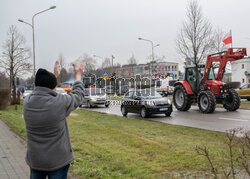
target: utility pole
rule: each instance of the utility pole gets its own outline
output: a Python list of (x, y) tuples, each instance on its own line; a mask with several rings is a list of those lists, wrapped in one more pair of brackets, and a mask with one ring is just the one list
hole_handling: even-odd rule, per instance
[(113, 71), (114, 73), (113, 66), (113, 59), (115, 58), (112, 54), (111, 58), (112, 62), (112, 71), (111, 75), (113, 76)]

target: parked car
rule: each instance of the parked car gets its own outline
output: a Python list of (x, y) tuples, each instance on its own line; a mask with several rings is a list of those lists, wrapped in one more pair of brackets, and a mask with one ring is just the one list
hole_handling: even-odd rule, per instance
[(56, 93), (64, 95), (68, 94), (67, 93), (63, 88), (56, 88)]
[(33, 92), (31, 91), (33, 90), (25, 90), (23, 94), (23, 99), (24, 99)]
[(105, 107), (109, 107), (109, 97), (106, 93), (105, 95), (105, 90), (104, 90), (100, 88), (85, 88), (84, 94), (85, 94), (83, 102), (83, 105), (87, 105), (87, 107), (91, 108), (91, 107), (99, 105), (105, 105)]
[(246, 100), (250, 101), (250, 84), (246, 84), (244, 85), (238, 89), (235, 90), (239, 93), (239, 94), (242, 100), (243, 99), (248, 99)]
[(170, 116), (172, 112), (172, 106), (171, 102), (167, 97), (163, 97), (161, 94), (154, 90), (146, 89), (145, 91), (141, 90), (129, 90), (124, 96), (121, 106), (121, 111), (123, 116), (127, 116), (128, 113), (139, 113), (141, 117), (145, 118), (146, 117), (152, 114), (165, 114), (166, 116)]

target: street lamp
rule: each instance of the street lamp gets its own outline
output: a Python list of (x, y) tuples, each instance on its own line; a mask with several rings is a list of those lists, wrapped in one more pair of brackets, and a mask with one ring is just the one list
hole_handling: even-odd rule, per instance
[(32, 28), (32, 32), (33, 46), (33, 64), (34, 68), (33, 71), (34, 79), (35, 77), (36, 70), (35, 63), (35, 37), (34, 28), (35, 30), (34, 24), (34, 20), (35, 16), (36, 16), (47, 11), (51, 10), (56, 8), (56, 6), (52, 6), (49, 8), (44, 10), (37, 13), (32, 16), (32, 24), (29, 23), (24, 21), (25, 20), (19, 19), (17, 20), (20, 22), (28, 25)]
[(154, 48), (160, 46), (160, 44), (154, 45), (153, 41), (147, 39), (141, 38), (139, 36), (138, 40), (143, 40), (151, 43), (152, 47), (152, 60), (149, 64), (149, 78), (150, 76), (150, 66), (151, 62), (154, 62)]

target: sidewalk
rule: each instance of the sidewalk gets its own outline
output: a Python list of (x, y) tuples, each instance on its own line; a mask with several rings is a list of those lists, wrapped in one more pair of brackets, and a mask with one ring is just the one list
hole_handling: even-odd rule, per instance
[(0, 179), (14, 179), (18, 178), (23, 179), (29, 178), (29, 168), (26, 163), (24, 159), (25, 158), (26, 150), (25, 142), (23, 140), (10, 130), (10, 129), (1, 119), (0, 121)]

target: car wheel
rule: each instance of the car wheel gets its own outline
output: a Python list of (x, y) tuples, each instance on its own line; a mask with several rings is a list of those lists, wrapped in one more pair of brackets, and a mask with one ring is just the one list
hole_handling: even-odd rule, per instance
[(125, 117), (126, 117), (128, 113), (125, 107), (123, 105), (121, 108), (122, 115)]
[(140, 116), (143, 118), (149, 117), (148, 116), (148, 114), (145, 107), (142, 107), (140, 112)]
[(88, 100), (87, 105), (87, 107), (89, 108), (93, 107), (92, 106)]
[(110, 104), (107, 102), (105, 103), (105, 107), (109, 107)]
[(169, 112), (164, 114), (166, 115), (164, 116), (169, 117), (170, 116), (172, 112)]

